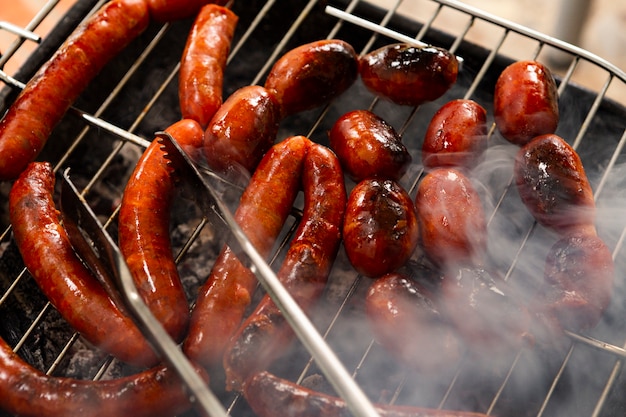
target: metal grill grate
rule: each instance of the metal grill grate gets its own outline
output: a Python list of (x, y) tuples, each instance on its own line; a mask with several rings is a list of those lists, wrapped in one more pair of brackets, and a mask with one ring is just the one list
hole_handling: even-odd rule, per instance
[[(233, 10), (241, 17), (225, 76), (225, 96), (244, 85), (261, 83), (274, 61), (293, 46), (330, 36), (348, 40), (360, 54), (405, 36), (448, 48), (465, 59), (458, 83), (442, 98), (415, 109), (398, 107), (376, 99), (358, 83), (328, 107), (291, 117), (282, 123), (278, 138), (301, 133), (326, 145), (326, 132), (338, 117), (349, 110), (369, 107), (399, 130), (415, 161), (401, 183), (413, 195), (422, 173), (419, 152), (426, 125), (436, 109), (451, 98), (473, 98), (490, 111), (495, 79), (511, 59), (546, 59), (555, 51), (564, 51), (573, 61), (558, 79), (563, 113), (558, 133), (578, 150), (592, 184), (599, 212), (597, 229), (614, 253), (617, 274), (614, 301), (601, 324), (589, 334), (569, 334), (569, 344), (562, 349), (545, 355), (526, 351), (512, 352), (509, 363), (485, 364), (462, 363), (451, 375), (419, 375), (406, 371), (374, 343), (363, 317), (363, 295), (370, 282), (352, 271), (341, 251), (324, 297), (312, 320), (372, 400), (444, 408), (466, 408), (502, 416), (608, 416), (624, 414), (626, 402), (620, 393), (626, 382), (621, 374), (626, 341), (623, 245), (626, 232), (624, 168), (626, 132), (626, 113), (620, 93), (626, 85), (626, 73), (588, 52), (450, 0), (429, 1), (426, 16), (403, 15), (401, 0), (385, 9), (360, 1), (329, 1), (330, 10), (318, 1), (234, 1)], [(58, 171), (71, 166), (72, 178), (110, 233), (115, 236), (117, 205), (134, 164), (155, 133), (178, 120), (177, 76), (178, 64), (191, 20), (160, 26), (154, 25), (103, 71), (55, 130), (41, 157), (54, 163)], [(4, 317), (0, 333), (27, 361), (50, 374), (99, 379), (133, 371), (93, 350), (61, 320), (55, 310), (40, 294), (23, 266), (12, 241), (4, 204), (0, 211), (0, 308)], [(486, 162), (476, 171), (488, 213), (490, 238), (507, 237), (490, 246), (490, 255), (510, 281), (540, 276), (543, 257), (553, 237), (522, 212), (516, 192), (510, 188), (511, 149), (492, 129)], [(191, 300), (209, 271), (221, 243), (190, 203), (179, 205), (173, 219), (172, 235), (180, 270)], [(6, 86), (1, 95), (7, 107), (25, 81), (88, 10), (82, 1), (69, 12), (70, 22), (62, 22), (14, 78), (2, 75)], [(306, 351), (296, 343), (287, 356), (274, 366), (276, 371), (299, 382), (319, 372)], [(578, 72), (587, 65), (605, 74), (605, 83), (597, 90), (580, 87), (576, 81)], [(234, 394), (222, 392), (218, 381), (214, 383), (217, 394), (233, 416), (251, 415), (244, 401)], [(296, 209), (274, 258), (278, 264), (299, 215)], [(479, 44), (472, 34), (478, 28), (486, 26), (498, 33)], [(463, 17), (461, 26), (445, 28), (450, 13)], [(3, 54), (0, 63), (6, 63), (22, 41), (16, 40), (15, 48)], [(418, 252), (412, 260), (417, 274), (421, 260)], [(2, 184), (2, 194), (8, 193), (8, 185)]]

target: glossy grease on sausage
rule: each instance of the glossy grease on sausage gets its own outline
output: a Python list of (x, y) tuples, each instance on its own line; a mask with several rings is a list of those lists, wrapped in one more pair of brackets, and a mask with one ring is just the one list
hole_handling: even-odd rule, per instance
[(149, 9), (151, 18), (155, 21), (160, 23), (164, 23), (193, 17), (199, 12), (202, 7), (208, 4), (216, 4), (222, 6), (229, 2), (226, 0), (145, 0)]
[[(180, 342), (186, 333), (189, 319), (189, 304), (174, 261), (170, 237), (170, 226), (171, 208), (176, 192), (176, 179), (169, 162), (158, 141), (154, 139), (152, 143), (143, 153), (125, 187), (118, 218), (118, 236), (119, 246), (128, 266), (140, 295), (155, 317), (175, 341)], [(202, 144), (204, 133), (198, 122), (188, 119), (184, 119), (168, 127), (165, 131), (173, 136), (183, 148), (199, 149)]]
[(154, 365), (158, 359), (150, 346), (130, 317), (124, 315), (113, 302), (99, 282), (88, 270), (74, 252), (66, 232), (60, 223), (59, 214), (54, 205), (53, 197), (55, 178), (50, 163), (32, 162), (14, 183), (9, 196), (10, 217), (15, 240), (26, 266), (43, 293), (69, 324), (89, 342), (123, 361), (140, 366)]
[(0, 122), (0, 180), (13, 180), (38, 156), (46, 143), (54, 127), (58, 124), (74, 101), (106, 64), (146, 28), (149, 22), (148, 11), (144, 0), (114, 0), (105, 5), (77, 28), (56, 52), (51, 59), (44, 64), (27, 84)]
[[(322, 294), (340, 245), (342, 226), (346, 202), (346, 191), (339, 161), (331, 150), (319, 144), (313, 144), (307, 153), (304, 163), (302, 178), (302, 185), (304, 193), (304, 204), (303, 215), (277, 276), (306, 314)], [(293, 331), (279, 309), (269, 296), (265, 295), (253, 313), (246, 319), (229, 344), (224, 357), (224, 366), (226, 373), (227, 388), (239, 390), (249, 375), (265, 369), (287, 349), (293, 337)]]

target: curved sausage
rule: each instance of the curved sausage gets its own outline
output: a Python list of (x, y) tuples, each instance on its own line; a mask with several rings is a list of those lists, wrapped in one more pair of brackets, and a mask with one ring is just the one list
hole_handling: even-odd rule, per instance
[(353, 84), (358, 75), (358, 57), (352, 46), (346, 42), (338, 39), (327, 39), (302, 45), (287, 52), (274, 64), (267, 77), (264, 86), (268, 89), (274, 91), (281, 105), (281, 118), (300, 112), (313, 109), (326, 103), (341, 94)]
[[(251, 377), (246, 383), (244, 390), (244, 395), (254, 412), (260, 417), (273, 417), (277, 416), (288, 417), (347, 417), (352, 415), (344, 400), (337, 397), (317, 392), (276, 376), (268, 372), (260, 372)], [(466, 411), (454, 411), (442, 409), (433, 409), (407, 406), (374, 404), (375, 409), (381, 417), (486, 417), (486, 414)]]
[(210, 4), (201, 9), (194, 22), (188, 36), (181, 60), (179, 75), (179, 99), (182, 117), (196, 120), (201, 126), (205, 128), (221, 104), (224, 72), (232, 40), (239, 17), (229, 9), (218, 5)]
[[(49, 376), (31, 366), (18, 356), (4, 341), (0, 339), (0, 409), (19, 417), (77, 417), (106, 417), (124, 415), (139, 417), (173, 416), (186, 411), (191, 408), (190, 398), (176, 372), (164, 366), (160, 366), (143, 371), (137, 374), (110, 380), (95, 381)], [(196, 366), (196, 371), (208, 382), (208, 375), (200, 368)]]
[[(119, 246), (133, 277), (136, 286), (144, 302), (174, 340), (180, 343), (186, 333), (189, 319), (189, 305), (173, 258), (170, 237), (171, 204), (176, 193), (176, 180), (172, 173), (172, 169), (158, 141), (154, 140), (150, 146), (144, 151), (125, 187), (118, 218), (118, 236)], [(196, 121), (186, 119), (175, 123), (166, 129), (178, 142), (181, 146), (196, 149), (201, 148), (204, 132)]]
[(357, 272), (371, 278), (377, 278), (404, 265), (414, 251), (418, 243), (419, 233), (418, 219), (413, 202), (407, 192), (396, 181), (372, 178), (361, 181), (355, 186), (348, 197), (343, 229), (344, 246), (348, 259)]
[(9, 196), (10, 217), (15, 240), (26, 266), (44, 294), (71, 326), (89, 342), (125, 362), (141, 366), (148, 366), (156, 363), (158, 359), (152, 349), (130, 317), (123, 314), (115, 305), (99, 282), (87, 269), (74, 252), (67, 235), (60, 223), (59, 214), (54, 205), (53, 197), (55, 178), (50, 163), (32, 162), (14, 183)]
[(367, 178), (376, 177), (398, 181), (406, 172), (413, 159), (395, 129), (382, 118), (368, 110), (355, 110), (342, 115), (333, 125), (328, 134), (330, 146), (335, 152), (340, 160), (345, 171), (352, 180), (357, 183)]
[(236, 183), (243, 179), (248, 180), (263, 156), (275, 142), (280, 120), (280, 111), (278, 102), (271, 91), (261, 86), (246, 86), (240, 88), (228, 97), (212, 118), (205, 132), (204, 152), (208, 165), (213, 169), (223, 174)]
[(481, 200), (469, 178), (460, 171), (453, 168), (438, 168), (427, 173), (421, 181), (415, 199), (415, 204), (420, 225), (421, 244), (428, 257), (439, 266), (445, 268), (454, 268), (460, 265), (484, 265), (484, 258), (487, 248), (487, 226)]
[[(304, 195), (304, 207), (303, 216), (277, 276), (303, 310), (307, 312), (321, 295), (338, 251), (341, 238), (341, 229), (346, 205), (346, 192), (339, 160), (331, 150), (319, 144), (313, 144), (305, 157), (302, 179)], [(255, 310), (244, 322), (233, 337), (226, 350), (224, 357), (224, 366), (226, 373), (227, 388), (240, 390), (243, 383), (249, 375), (265, 369), (285, 351), (293, 337), (293, 331), (276, 305), (266, 294)]]
[(425, 168), (430, 169), (446, 166), (454, 167), (460, 169), (471, 170), (479, 162), (487, 147), (488, 134), (487, 121), (487, 112), (482, 106), (473, 100), (457, 99), (444, 104), (433, 116), (427, 128), (422, 146), (422, 160)]
[(525, 144), (536, 136), (555, 133), (559, 120), (558, 93), (555, 81), (549, 69), (541, 63), (534, 61), (519, 61), (510, 65), (503, 70), (496, 83), (494, 94), (494, 117), (497, 128), (505, 139), (520, 146)]
[(528, 143), (519, 150), (516, 156), (514, 168), (514, 179), (521, 199), (537, 222), (561, 234), (565, 235), (572, 231), (595, 234), (595, 203), (592, 189), (579, 156), (573, 148), (559, 136), (552, 134), (538, 136)]
[(376, 341), (406, 365), (419, 372), (439, 372), (457, 365), (461, 354), (461, 344), (453, 328), (437, 306), (434, 294), (418, 283), (399, 273), (391, 273), (383, 276), (373, 282), (366, 295), (365, 304), (366, 317)]
[[(255, 275), (240, 262), (229, 247), (225, 246), (215, 262), (208, 280), (201, 288), (192, 312), (188, 336), (183, 345), (184, 352), (193, 360), (208, 367), (221, 364), (226, 344), (240, 325), (257, 283)], [(273, 146), (263, 158), (245, 190), (235, 213), (235, 218), (252, 244), (262, 256), (267, 257), (291, 209), (296, 196), (299, 191), (301, 174), (306, 154), (312, 142), (304, 136), (293, 136)]]
[(435, 100), (447, 92), (456, 81), (458, 73), (458, 62), (455, 56), (445, 49), (434, 47), (417, 47), (402, 43), (395, 43), (380, 48), (362, 56), (359, 60), (359, 71), (362, 81), (368, 90), (385, 99), (400, 105), (418, 106), (426, 102)]
[(227, 0), (145, 0), (149, 9), (151, 18), (156, 22), (165, 23), (192, 17), (198, 13), (201, 8), (207, 4), (216, 4), (222, 6), (229, 2)]
[(110, 60), (145, 29), (149, 22), (148, 11), (144, 0), (114, 0), (104, 6), (85, 22), (80, 25), (64, 43), (47, 63), (42, 66), (21, 92), (0, 123), (0, 180), (13, 180), (37, 157), (47, 141), (52, 131), (72, 104), (91, 81)]

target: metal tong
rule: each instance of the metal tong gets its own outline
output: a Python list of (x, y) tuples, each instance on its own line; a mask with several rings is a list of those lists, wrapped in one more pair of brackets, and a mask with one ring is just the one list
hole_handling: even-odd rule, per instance
[[(280, 282), (273, 271), (247, 238), (213, 184), (216, 175), (209, 170), (201, 170), (168, 132), (157, 132), (155, 136), (171, 165), (185, 183), (185, 187), (191, 187), (195, 199), (211, 223), (227, 236), (226, 242), (242, 263), (250, 268), (264, 288), (283, 313), (296, 335), (315, 360), (336, 391), (346, 402), (353, 415), (360, 417), (380, 417), (372, 404), (299, 306)], [(177, 371), (195, 399), (209, 416), (227, 416), (227, 412), (202, 380), (194, 371), (189, 361), (152, 314), (141, 299), (122, 255), (110, 236), (103, 228), (87, 204), (70, 181), (66, 170), (63, 176), (61, 207), (65, 225), (73, 245), (86, 262), (97, 266), (93, 269), (109, 270), (114, 280), (108, 287), (117, 287), (140, 328), (163, 359)]]

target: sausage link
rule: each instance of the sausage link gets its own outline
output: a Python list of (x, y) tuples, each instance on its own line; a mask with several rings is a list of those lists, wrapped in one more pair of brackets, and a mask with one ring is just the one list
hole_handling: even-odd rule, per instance
[[(268, 372), (261, 372), (252, 376), (246, 383), (244, 387), (244, 395), (254, 412), (260, 417), (273, 417), (279, 415), (283, 417), (348, 417), (352, 415), (344, 400), (337, 397), (317, 392), (276, 376)], [(486, 417), (485, 414), (467, 411), (455, 411), (440, 409), (435, 409), (407, 406), (374, 404), (375, 409), (381, 417)]]
[[(207, 366), (220, 365), (226, 345), (241, 323), (244, 314), (251, 301), (251, 294), (257, 283), (255, 275), (239, 261), (235, 254), (229, 247), (225, 246), (215, 262), (209, 278), (200, 290), (191, 317), (189, 333), (183, 345), (184, 352), (193, 360)], [(293, 204), (300, 187), (300, 178), (305, 156), (311, 144), (310, 140), (302, 136), (294, 136), (274, 145), (261, 161), (243, 194), (234, 217), (257, 251), (264, 257), (268, 256)]]
[(124, 361), (135, 365), (148, 366), (157, 363), (157, 357), (132, 320), (118, 309), (99, 282), (86, 268), (73, 250), (66, 232), (61, 225), (58, 212), (54, 206), (53, 195), (55, 179), (51, 164), (44, 162), (32, 162), (14, 183), (9, 196), (9, 209), (14, 238), (27, 268), (44, 294), (71, 326), (92, 344)]
[[(302, 179), (305, 198), (303, 216), (277, 276), (303, 310), (307, 312), (321, 295), (336, 257), (341, 239), (341, 230), (346, 202), (346, 192), (339, 160), (330, 149), (318, 144), (313, 144), (305, 159)], [(227, 388), (240, 390), (243, 383), (249, 375), (265, 369), (285, 351), (293, 337), (293, 330), (269, 295), (265, 295), (253, 313), (247, 318), (229, 343), (224, 356), (224, 366), (226, 373)]]
[[(135, 417), (150, 417), (179, 415), (192, 407), (189, 398), (178, 376), (173, 370), (161, 365), (136, 374), (116, 379), (95, 381), (49, 376), (29, 365), (10, 348), (4, 340), (0, 339), (0, 409), (19, 417), (77, 417), (105, 417), (125, 415), (131, 415)], [(195, 370), (208, 382), (208, 375), (198, 366)]]
[(230, 9), (210, 3), (202, 8), (196, 18), (189, 33), (182, 57), (179, 74), (179, 101), (183, 118), (188, 118), (198, 121), (204, 129), (222, 103), (222, 92), (225, 67), (238, 18)]
[(189, 18), (197, 14), (202, 7), (208, 4), (215, 4), (223, 6), (229, 1), (227, 0), (145, 0), (149, 9), (151, 18), (156, 22), (163, 23)]
[[(138, 290), (143, 300), (173, 339), (179, 342), (183, 339), (188, 326), (189, 316), (189, 305), (173, 258), (170, 237), (170, 225), (171, 205), (176, 192), (175, 186), (176, 180), (159, 144), (155, 139), (146, 150), (138, 162), (125, 188), (120, 208), (118, 221), (120, 250), (125, 258)], [(197, 121), (184, 119), (165, 129), (183, 146), (197, 149), (201, 147), (204, 133)]]
[(57, 125), (71, 105), (91, 81), (110, 60), (146, 28), (149, 22), (149, 16), (144, 0), (114, 0), (107, 4), (88, 20), (79, 26), (57, 51), (53, 57), (42, 67), (28, 83), (12, 105), (0, 123), (0, 180), (13, 180), (37, 157), (47, 141), (53, 128)]

